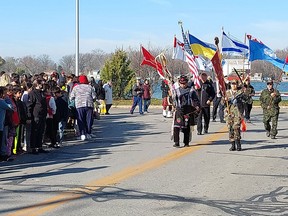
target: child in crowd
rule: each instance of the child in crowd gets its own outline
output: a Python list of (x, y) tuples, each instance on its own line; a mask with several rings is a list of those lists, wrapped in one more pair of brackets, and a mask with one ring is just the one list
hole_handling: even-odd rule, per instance
[(54, 148), (58, 148), (60, 147), (56, 144), (57, 128), (58, 128), (57, 125), (54, 120), (54, 116), (56, 113), (56, 105), (55, 100), (51, 93), (51, 88), (48, 83), (47, 85), (46, 82), (43, 86), (43, 91), (46, 98), (47, 109), (46, 126), (46, 136), (50, 139), (51, 143), (49, 146)]
[[(28, 153), (30, 150), (30, 140), (31, 130), (31, 126), (30, 122), (28, 125), (27, 120), (26, 121), (26, 124), (24, 124), (23, 131), (23, 141), (22, 141), (24, 144), (23, 150), (27, 151)], [(33, 86), (31, 82), (27, 82), (23, 87), (24, 92), (23, 93), (21, 99), (22, 102), (24, 103), (26, 112), (26, 119), (27, 119), (27, 112), (28, 96), (29, 92), (31, 92), (33, 88)]]
[(58, 143), (61, 145), (63, 141), (64, 133), (64, 131), (66, 127), (68, 119), (68, 96), (66, 92), (61, 90), (58, 86), (54, 89), (54, 93), (56, 105), (57, 109), (56, 107), (55, 121), (57, 118), (59, 134), (58, 139)]
[(6, 138), (7, 142), (7, 147), (6, 152), (8, 157), (13, 160), (13, 157), (11, 157), (12, 153), (12, 148), (14, 144), (14, 140), (16, 136), (16, 129), (20, 123), (20, 119), (17, 106), (15, 101), (13, 85), (9, 84), (7, 86), (7, 96), (10, 100), (10, 104), (11, 103), (13, 107), (13, 111), (7, 110), (6, 115), (5, 123), (7, 126), (7, 133), (5, 133)]
[(26, 124), (27, 116), (27, 110), (26, 106), (21, 100), (23, 89), (19, 86), (14, 86), (13, 90), (15, 103), (16, 103), (17, 109), (19, 116), (19, 124), (16, 128), (16, 135), (13, 146), (13, 154), (22, 154), (23, 152), (22, 145), (22, 141), (24, 125)]
[(6, 100), (4, 99), (6, 96), (7, 91), (6, 87), (0, 86), (0, 161), (7, 161), (9, 158), (7, 154), (6, 147), (6, 140), (4, 134), (4, 123), (6, 115), (6, 111), (8, 110), (12, 111), (13, 109), (13, 107), (11, 103), (10, 105), (10, 100)]
[(31, 123), (30, 145), (31, 151), (32, 154), (45, 153), (47, 153), (47, 151), (43, 149), (43, 136), (45, 129), (45, 123), (47, 115), (47, 105), (45, 96), (43, 92), (43, 87), (42, 80), (38, 79), (33, 82), (33, 90), (29, 92), (28, 96), (27, 111), (27, 124)]

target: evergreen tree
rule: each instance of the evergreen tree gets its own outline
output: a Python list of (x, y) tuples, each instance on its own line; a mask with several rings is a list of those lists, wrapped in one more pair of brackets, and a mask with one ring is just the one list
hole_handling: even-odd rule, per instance
[(117, 99), (122, 99), (127, 97), (131, 91), (133, 85), (135, 80), (135, 72), (131, 69), (130, 65), (131, 61), (129, 60), (126, 52), (122, 50), (119, 49), (115, 51), (115, 52), (110, 59), (107, 60), (102, 70), (101, 71), (101, 79), (105, 82), (111, 80), (113, 85), (113, 97)]

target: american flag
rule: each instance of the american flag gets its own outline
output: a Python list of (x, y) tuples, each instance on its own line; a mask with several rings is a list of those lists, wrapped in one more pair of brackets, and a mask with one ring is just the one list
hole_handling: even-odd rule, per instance
[(197, 89), (199, 89), (201, 87), (199, 77), (199, 73), (197, 68), (197, 64), (196, 63), (193, 55), (191, 55), (186, 51), (185, 50), (186, 61), (188, 65), (189, 69), (189, 70), (192, 74), (194, 79), (194, 84)]
[(199, 74), (197, 66), (193, 53), (191, 49), (190, 44), (184, 32), (182, 25), (181, 24), (181, 29), (184, 42), (184, 49), (185, 51), (186, 61), (188, 65), (190, 73), (193, 75), (195, 88), (199, 88), (201, 87), (200, 84)]

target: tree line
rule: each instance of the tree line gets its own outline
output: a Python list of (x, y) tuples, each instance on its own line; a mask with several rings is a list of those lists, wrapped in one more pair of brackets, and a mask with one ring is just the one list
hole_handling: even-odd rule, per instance
[[(96, 49), (88, 53), (79, 53), (79, 70), (81, 74), (90, 74), (94, 71), (100, 70), (100, 75), (102, 80), (105, 81), (111, 80), (113, 83), (113, 98), (126, 98), (131, 96), (131, 90), (137, 76), (143, 79), (149, 78), (152, 90), (161, 82), (160, 78), (155, 69), (146, 65), (142, 66), (141, 65), (143, 58), (140, 48), (138, 49), (129, 47), (127, 50), (117, 49), (112, 53), (106, 53), (102, 50)], [(25, 56), (20, 58), (10, 57), (0, 58), (0, 69), (8, 73), (16, 73), (21, 74), (28, 73), (32, 75), (47, 72), (58, 71), (59, 69), (64, 70), (66, 74), (75, 74), (75, 54), (63, 56), (57, 63), (51, 59), (49, 55), (44, 54), (39, 56)], [(183, 74), (189, 74), (187, 63), (177, 60), (172, 60), (173, 49), (170, 47), (165, 48), (157, 47), (152, 47), (148, 45), (147, 49), (155, 56), (163, 52), (168, 59), (167, 66), (174, 77)], [(258, 73), (262, 73), (264, 77), (273, 77), (277, 78), (281, 70), (275, 67), (270, 63), (262, 61), (254, 61), (251, 65), (251, 74)], [(287, 49), (274, 51), (279, 58), (285, 59), (288, 53), (288, 48)]]

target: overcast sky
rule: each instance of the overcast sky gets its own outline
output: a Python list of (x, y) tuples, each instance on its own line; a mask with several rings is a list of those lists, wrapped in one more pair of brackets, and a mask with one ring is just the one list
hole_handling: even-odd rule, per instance
[[(245, 33), (250, 34), (260, 40), (273, 50), (288, 48), (288, 21), (287, 16), (288, 0), (264, 0), (260, 1), (252, 0), (205, 0), (200, 1), (190, 0), (113, 0), (107, 1), (101, 0), (79, 0), (80, 4), (80, 53), (90, 52), (95, 49), (100, 49), (108, 53), (114, 52), (116, 48), (138, 48), (141, 44), (145, 47), (162, 47), (173, 46), (173, 38), (175, 34), (178, 39), (182, 40), (180, 28), (178, 24), (179, 19), (183, 22), (184, 31), (188, 30), (193, 35), (206, 42), (214, 43), (214, 36), (221, 37), (221, 28), (243, 42)], [(0, 55), (4, 58), (9, 56), (20, 57), (27, 55), (38, 56), (46, 53), (57, 62), (63, 55), (75, 54), (75, 0), (0, 0), (1, 6), (1, 26)]]

